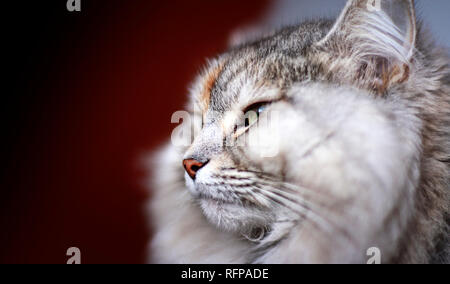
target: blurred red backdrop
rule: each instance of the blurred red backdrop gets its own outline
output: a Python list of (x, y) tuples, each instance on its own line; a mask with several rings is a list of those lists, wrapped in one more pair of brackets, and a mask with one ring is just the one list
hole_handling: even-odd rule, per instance
[(171, 113), (181, 109), (186, 101), (186, 87), (206, 58), (224, 50), (229, 32), (261, 15), (269, 2), (260, 0), (125, 1), (82, 1), (82, 12), (70, 13), (65, 10), (65, 1), (29, 6), (15, 7), (20, 17), (11, 26), (20, 24), (9, 42), (15, 51), (23, 53), (15, 64), (16, 88), (10, 104), (8, 130), (9, 143), (4, 157), (6, 165), (2, 179), (1, 246), (0, 263), (66, 263), (66, 249), (73, 246), (81, 248), (83, 263), (145, 263), (146, 246), (151, 235), (144, 214), (144, 206), (149, 194), (142, 184), (147, 174), (141, 166), (140, 159), (169, 136), (173, 127), (170, 123)]

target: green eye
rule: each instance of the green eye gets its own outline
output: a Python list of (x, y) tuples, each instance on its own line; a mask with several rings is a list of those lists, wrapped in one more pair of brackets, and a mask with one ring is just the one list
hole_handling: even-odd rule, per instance
[(245, 121), (244, 126), (247, 127), (251, 126), (252, 125), (257, 122), (261, 113), (266, 109), (267, 105), (267, 103), (258, 103), (252, 105), (245, 110)]

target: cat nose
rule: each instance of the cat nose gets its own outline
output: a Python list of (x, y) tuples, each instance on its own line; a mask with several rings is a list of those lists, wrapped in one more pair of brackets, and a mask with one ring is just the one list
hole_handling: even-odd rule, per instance
[(203, 163), (198, 161), (194, 159), (186, 159), (183, 161), (183, 165), (186, 171), (190, 177), (194, 180), (195, 180), (196, 174), (202, 167), (206, 165), (206, 163)]

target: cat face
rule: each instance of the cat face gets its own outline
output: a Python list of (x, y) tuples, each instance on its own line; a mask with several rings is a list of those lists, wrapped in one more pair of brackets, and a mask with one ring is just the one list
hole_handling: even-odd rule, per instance
[(183, 163), (187, 187), (207, 218), (221, 229), (242, 233), (252, 239), (260, 239), (277, 224), (288, 221), (322, 225), (327, 228), (343, 219), (360, 224), (360, 232), (370, 231), (373, 210), (389, 210), (401, 193), (389, 191), (403, 186), (410, 173), (402, 164), (415, 159), (416, 145), (404, 145), (405, 137), (413, 136), (420, 125), (405, 112), (402, 105), (390, 99), (409, 81), (414, 67), (411, 63), (415, 39), (415, 28), (411, 1), (381, 1), (380, 7), (367, 6), (369, 1), (350, 1), (336, 22), (323, 21), (287, 28), (257, 41), (237, 46), (209, 63), (204, 72), (197, 78), (191, 90), (191, 111), (197, 118), (195, 139), (185, 152)]

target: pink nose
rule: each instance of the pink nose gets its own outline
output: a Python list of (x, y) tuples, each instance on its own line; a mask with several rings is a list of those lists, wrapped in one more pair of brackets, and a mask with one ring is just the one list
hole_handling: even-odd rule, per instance
[(190, 177), (194, 180), (195, 180), (196, 174), (205, 164), (206, 163), (202, 163), (194, 159), (186, 159), (183, 161), (183, 165), (186, 171)]

